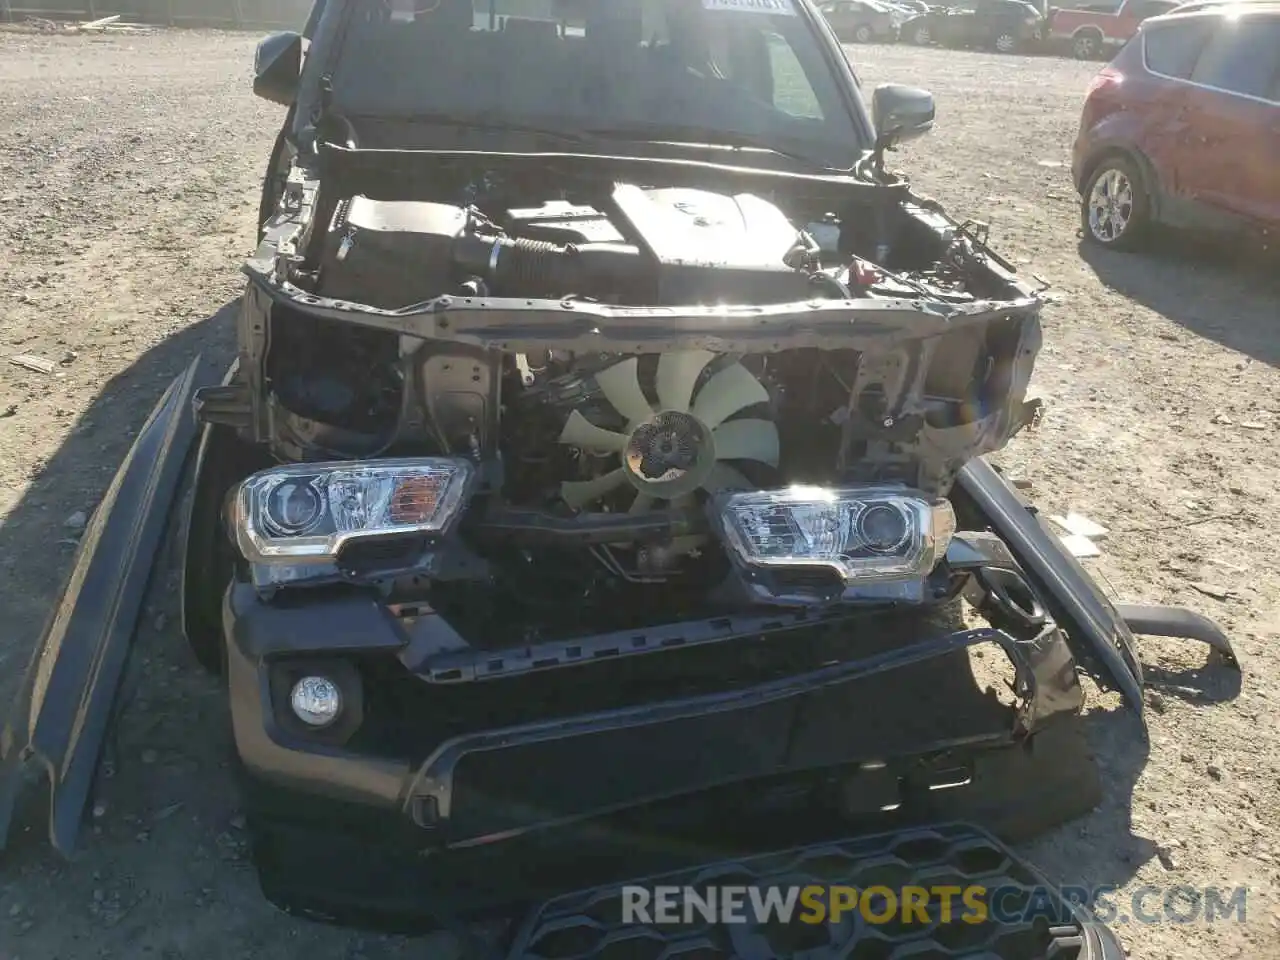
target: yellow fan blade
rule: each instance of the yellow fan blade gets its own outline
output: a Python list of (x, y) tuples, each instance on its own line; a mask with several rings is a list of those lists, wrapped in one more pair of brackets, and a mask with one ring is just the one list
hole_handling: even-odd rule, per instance
[(590, 422), (579, 412), (574, 410), (566, 421), (558, 442), (588, 449), (609, 452), (619, 452), (625, 447), (626, 435), (601, 428)]
[(734, 468), (722, 463), (716, 462), (702, 488), (710, 493), (715, 493), (727, 490), (752, 490), (753, 486), (747, 478)]
[(662, 410), (687, 412), (694, 387), (703, 369), (716, 355), (706, 350), (678, 350), (660, 355), (655, 381), (659, 404)]
[(759, 419), (742, 419), (723, 423), (713, 431), (717, 459), (746, 459), (759, 461), (775, 467), (779, 461), (779, 437), (777, 427), (773, 422)]
[(561, 484), (561, 498), (570, 506), (576, 508), (599, 498), (625, 484), (626, 478), (622, 467), (589, 481), (566, 481)]
[(655, 497), (642, 493), (638, 493), (629, 509), (629, 514), (638, 514), (648, 512), (652, 507)]
[(597, 374), (595, 378), (603, 394), (619, 413), (626, 418), (630, 427), (651, 418), (654, 412), (649, 402), (644, 395), (639, 383), (636, 358), (632, 357)]
[(730, 416), (746, 407), (768, 401), (769, 397), (763, 385), (741, 364), (734, 364), (715, 374), (706, 384), (695, 398), (692, 415), (708, 427), (714, 429)]

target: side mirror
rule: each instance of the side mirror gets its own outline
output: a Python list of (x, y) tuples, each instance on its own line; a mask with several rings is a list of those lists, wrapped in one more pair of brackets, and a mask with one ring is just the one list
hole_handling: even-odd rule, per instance
[(920, 137), (932, 129), (935, 117), (935, 104), (931, 93), (921, 89), (895, 84), (883, 84), (874, 89), (872, 100), (872, 115), (877, 141), (877, 150), (884, 150), (906, 141)]
[(256, 48), (254, 69), (253, 92), (258, 97), (287, 107), (293, 105), (299, 88), (302, 64), (303, 39), (300, 34), (291, 31), (274, 33), (261, 40)]

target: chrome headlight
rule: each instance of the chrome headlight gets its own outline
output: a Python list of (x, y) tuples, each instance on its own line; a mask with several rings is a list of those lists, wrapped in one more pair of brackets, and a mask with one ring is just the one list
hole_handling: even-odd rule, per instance
[(240, 550), (251, 562), (306, 563), (332, 561), (349, 541), (395, 535), (444, 533), (461, 514), (475, 472), (467, 460), (447, 458), (418, 458), (287, 465), (264, 470), (243, 481), (233, 501), (232, 524)]
[(741, 563), (758, 568), (827, 568), (836, 572), (848, 585), (922, 578), (942, 559), (955, 530), (955, 515), (948, 500), (932, 499), (901, 487), (860, 487), (841, 489), (796, 486), (789, 489), (731, 494), (721, 501), (718, 511), (724, 542)]

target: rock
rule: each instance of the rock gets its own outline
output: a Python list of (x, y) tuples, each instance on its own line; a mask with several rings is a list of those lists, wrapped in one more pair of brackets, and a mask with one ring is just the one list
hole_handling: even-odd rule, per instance
[(1147, 705), (1154, 711), (1159, 714), (1164, 714), (1167, 710), (1167, 704), (1162, 695), (1154, 691), (1148, 691), (1146, 697)]
[(1166, 870), (1173, 871), (1178, 868), (1178, 864), (1173, 855), (1172, 849), (1166, 845), (1162, 845), (1156, 847), (1156, 854), (1161, 864)]
[(144, 749), (141, 754), (141, 759), (144, 764), (154, 764), (158, 758), (158, 754), (156, 750), (152, 749)]
[(1206, 766), (1206, 772), (1208, 776), (1216, 781), (1222, 781), (1224, 777), (1223, 771), (1219, 765), (1211, 763)]
[(10, 908), (8, 912), (10, 917), (17, 917), (21, 915), (23, 907), (19, 904), (15, 903)]
[(230, 825), (234, 830), (241, 830), (245, 829), (246, 823), (246, 818), (242, 815), (239, 814), (231, 818)]
[(82, 511), (76, 511), (68, 517), (64, 522), (64, 526), (68, 529), (75, 531), (83, 531), (87, 525), (88, 519), (86, 512)]

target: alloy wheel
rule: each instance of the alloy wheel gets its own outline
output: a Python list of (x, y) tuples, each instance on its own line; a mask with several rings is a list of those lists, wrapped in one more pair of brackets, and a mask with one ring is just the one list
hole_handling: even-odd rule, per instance
[(1088, 212), (1088, 223), (1091, 234), (1101, 243), (1111, 245), (1119, 241), (1129, 227), (1134, 213), (1134, 190), (1129, 178), (1119, 170), (1112, 168), (1097, 178), (1090, 193)]
[(1099, 46), (1094, 36), (1090, 35), (1082, 35), (1074, 39), (1073, 44), (1073, 53), (1077, 59), (1086, 60), (1093, 59), (1097, 57)]

